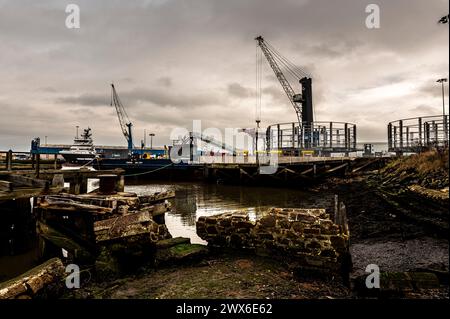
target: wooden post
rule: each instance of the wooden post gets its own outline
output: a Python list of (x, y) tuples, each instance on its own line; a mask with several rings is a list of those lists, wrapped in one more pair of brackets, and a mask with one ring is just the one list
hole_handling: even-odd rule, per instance
[(10, 150), (7, 152), (6, 159), (6, 168), (8, 171), (12, 170), (12, 150)]
[(339, 217), (338, 210), (338, 196), (336, 193), (334, 196), (334, 223), (337, 224), (338, 224), (338, 215)]
[(35, 160), (36, 156), (35, 153), (31, 153), (32, 167), (32, 169), (35, 169)]
[(40, 154), (36, 154), (36, 168), (35, 172), (36, 174), (36, 178), (39, 178), (40, 170)]
[(121, 176), (118, 176), (116, 184), (116, 191), (119, 192), (124, 192), (125, 181), (125, 177), (123, 175), (119, 175)]
[(54, 168), (56, 171), (57, 167), (57, 154), (54, 154)]

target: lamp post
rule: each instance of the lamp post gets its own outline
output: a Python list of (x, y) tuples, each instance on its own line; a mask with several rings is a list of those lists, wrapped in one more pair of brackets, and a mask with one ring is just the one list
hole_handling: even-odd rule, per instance
[(151, 133), (149, 134), (150, 138), (150, 147), (152, 150), (153, 146), (152, 141), (154, 136), (156, 135), (153, 133)]
[(445, 116), (445, 96), (444, 83), (448, 81), (448, 79), (446, 78), (442, 78), (438, 80), (437, 79), (437, 83), (441, 83), (442, 89), (442, 94), (443, 110), (443, 116)]

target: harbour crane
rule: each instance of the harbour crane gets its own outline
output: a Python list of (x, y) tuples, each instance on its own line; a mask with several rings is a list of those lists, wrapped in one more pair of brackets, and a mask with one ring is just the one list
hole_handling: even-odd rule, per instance
[(132, 124), (120, 99), (116, 91), (114, 84), (111, 84), (112, 89), (111, 94), (111, 106), (115, 105), (114, 106), (116, 110), (119, 121), (120, 127), (121, 125), (122, 132), (127, 141), (129, 154), (131, 154), (134, 146), (133, 144), (132, 131)]
[[(313, 116), (312, 93), (312, 79), (308, 74), (284, 57), (261, 36), (255, 38), (258, 45), (264, 54), (270, 66), (274, 72), (282, 87), (289, 99), (296, 113), (299, 127), (305, 127), (310, 129), (314, 120)], [(301, 94), (296, 94), (291, 85), (282, 71), (280, 66), (283, 66), (290, 75), (299, 81), (302, 87)]]

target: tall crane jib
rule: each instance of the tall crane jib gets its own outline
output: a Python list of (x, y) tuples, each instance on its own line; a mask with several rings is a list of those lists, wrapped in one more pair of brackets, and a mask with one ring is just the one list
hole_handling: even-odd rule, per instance
[[(284, 57), (261, 36), (255, 38), (270, 66), (274, 72), (282, 87), (289, 99), (296, 113), (299, 127), (303, 129), (303, 135), (305, 146), (309, 146), (312, 127), (314, 119), (313, 113), (312, 94), (312, 79), (302, 70)], [(297, 80), (298, 80), (302, 88), (302, 93), (296, 94), (291, 85), (282, 71), (280, 66), (283, 66), (289, 74)]]
[(111, 96), (111, 106), (115, 105), (114, 106), (116, 110), (122, 132), (127, 141), (129, 154), (131, 154), (134, 146), (133, 147), (132, 128), (132, 124), (120, 99), (116, 91), (114, 84), (111, 84), (112, 89)]

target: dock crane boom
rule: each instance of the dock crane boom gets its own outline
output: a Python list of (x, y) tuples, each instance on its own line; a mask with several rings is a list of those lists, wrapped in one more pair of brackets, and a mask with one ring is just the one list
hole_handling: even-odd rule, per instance
[(114, 106), (116, 110), (118, 116), (120, 127), (121, 125), (122, 132), (127, 141), (128, 145), (128, 149), (130, 153), (132, 152), (133, 148), (132, 129), (131, 131), (132, 124), (120, 99), (113, 84), (111, 84), (112, 89), (111, 96), (111, 106), (115, 105)]
[[(303, 71), (278, 53), (271, 45), (266, 42), (262, 36), (255, 37), (255, 39), (265, 56), (270, 66), (274, 72), (282, 87), (289, 99), (296, 113), (299, 125), (304, 126), (311, 127), (313, 120), (312, 95), (312, 82), (310, 77)], [(290, 74), (299, 81), (302, 86), (302, 94), (296, 94), (286, 77), (282, 71), (279, 64), (285, 67)]]

